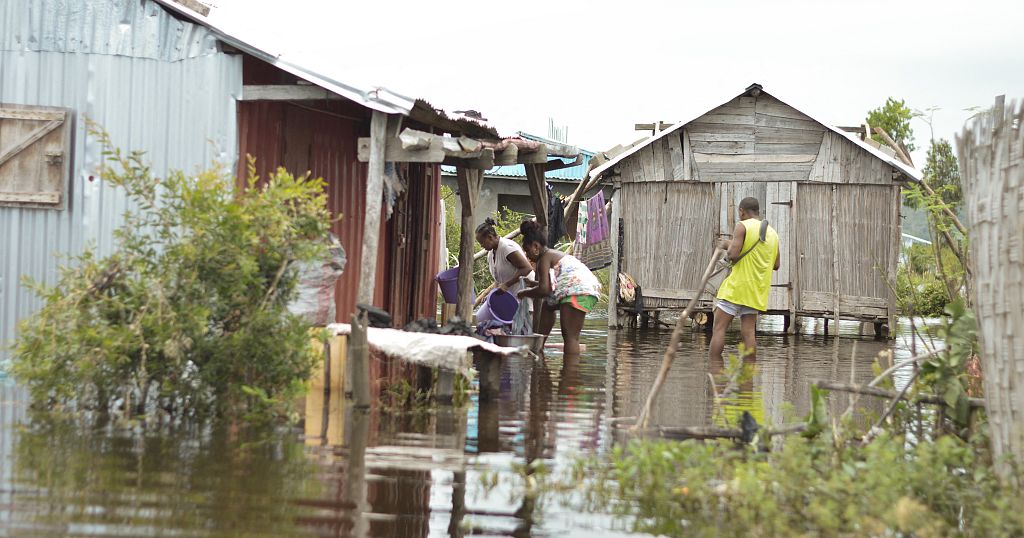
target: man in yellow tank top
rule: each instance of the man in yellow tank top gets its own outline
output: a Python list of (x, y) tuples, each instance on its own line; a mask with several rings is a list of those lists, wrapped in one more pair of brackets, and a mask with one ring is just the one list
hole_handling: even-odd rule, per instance
[(726, 331), (733, 318), (740, 316), (742, 340), (747, 352), (746, 357), (753, 358), (756, 348), (755, 328), (758, 313), (766, 311), (771, 284), (772, 272), (779, 269), (779, 236), (771, 226), (766, 226), (763, 241), (761, 235), (762, 223), (759, 212), (759, 203), (756, 198), (748, 197), (739, 202), (739, 220), (733, 232), (731, 240), (723, 240), (719, 246), (727, 251), (726, 255), (733, 264), (731, 272), (722, 283), (718, 291), (714, 314), (713, 334), (710, 346), (711, 360), (721, 360)]

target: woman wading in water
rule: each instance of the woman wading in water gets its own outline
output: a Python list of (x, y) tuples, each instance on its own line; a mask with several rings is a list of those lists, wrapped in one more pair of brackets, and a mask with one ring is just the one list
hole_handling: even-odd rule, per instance
[[(515, 293), (523, 289), (519, 277), (534, 278), (534, 272), (521, 246), (510, 239), (499, 236), (495, 228), (496, 221), (489, 217), (476, 228), (476, 241), (488, 252), (487, 257), (488, 266), (497, 288), (503, 292)], [(517, 311), (517, 316), (526, 314)]]
[(556, 310), (559, 314), (561, 330), (564, 342), (564, 352), (566, 356), (579, 356), (579, 340), (586, 314), (596, 305), (602, 287), (593, 273), (579, 260), (573, 256), (547, 247), (547, 242), (539, 223), (529, 220), (521, 223), (522, 247), (529, 259), (535, 263), (537, 280), (529, 282), (530, 287), (517, 293), (518, 297), (545, 298), (539, 325), (535, 331), (541, 334), (549, 335), (554, 323)]

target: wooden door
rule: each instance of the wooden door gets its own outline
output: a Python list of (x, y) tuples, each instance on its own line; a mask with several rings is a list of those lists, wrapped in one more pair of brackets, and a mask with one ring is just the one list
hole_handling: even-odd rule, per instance
[[(771, 290), (768, 303), (769, 311), (790, 311), (792, 304), (789, 286), (792, 272), (790, 258), (792, 243), (790, 236), (792, 213), (792, 203), (795, 184), (790, 182), (724, 182), (716, 184), (720, 216), (719, 221), (719, 236), (730, 238), (738, 219), (738, 205), (745, 197), (753, 197), (757, 199), (763, 215), (780, 236), (780, 250), (781, 262), (779, 271), (773, 274)], [(712, 279), (713, 289), (717, 289), (725, 275), (719, 275)]]
[(70, 130), (67, 109), (60, 108), (7, 104), (0, 104), (0, 204), (27, 207), (63, 208), (66, 204), (67, 181), (70, 162)]
[(774, 182), (767, 184), (766, 195), (766, 203), (763, 207), (764, 216), (779, 235), (779, 249), (780, 265), (779, 270), (773, 273), (771, 290), (768, 303), (769, 310), (776, 311), (789, 311), (794, 308), (791, 289), (793, 269), (791, 261), (792, 239), (792, 220), (793, 196), (795, 189), (795, 182)]

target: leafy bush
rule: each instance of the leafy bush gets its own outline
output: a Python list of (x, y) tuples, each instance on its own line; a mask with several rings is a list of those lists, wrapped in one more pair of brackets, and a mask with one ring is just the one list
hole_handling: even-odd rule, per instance
[[(262, 183), (250, 161), (247, 189), (236, 191), (234, 178), (217, 167), (188, 176), (178, 171), (161, 180), (153, 177), (140, 152), (106, 151), (102, 179), (123, 189), (140, 210), (127, 214), (125, 224), (114, 233), (119, 246), (113, 255), (100, 257), (90, 248), (62, 268), (56, 285), (26, 282), (45, 301), (41, 311), (20, 323), (12, 372), (28, 389), (36, 405), (73, 404), (79, 409), (108, 410), (115, 406), (135, 414), (156, 407), (174, 416), (269, 417), (303, 388), (315, 359), (309, 349), (308, 327), (285, 308), (295, 291), (296, 278), (289, 265), (323, 255), (330, 222), (322, 180), (294, 176), (280, 168)], [(105, 147), (112, 146), (106, 133), (93, 130)]]
[(672, 536), (786, 536), (790, 535), (941, 536), (958, 533), (976, 536), (1003, 536), (1024, 534), (1024, 515), (1016, 507), (1015, 496), (998, 479), (970, 445), (950, 436), (911, 447), (903, 438), (883, 434), (865, 446), (851, 445), (836, 446), (829, 436), (808, 439), (798, 436), (788, 438), (781, 450), (768, 453), (737, 449), (732, 442), (680, 442), (638, 440), (613, 448), (608, 455), (579, 460), (572, 471), (548, 481), (542, 488), (546, 494), (576, 492), (562, 497), (571, 508), (616, 515), (632, 531)]

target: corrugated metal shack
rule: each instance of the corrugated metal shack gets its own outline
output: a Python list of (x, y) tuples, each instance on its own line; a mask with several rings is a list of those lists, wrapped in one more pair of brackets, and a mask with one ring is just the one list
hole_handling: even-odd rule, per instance
[[(281, 164), (297, 174), (307, 170), (327, 180), (331, 211), (343, 217), (335, 228), (349, 259), (337, 293), (337, 320), (349, 320), (357, 300), (390, 310), (398, 324), (435, 313), (436, 290), (433, 278), (440, 261), (440, 162), (472, 170), (491, 167), (497, 161), (509, 164), (546, 162), (548, 149), (541, 143), (522, 148), (503, 141), (486, 125), (449, 116), (425, 103), (376, 87), (358, 87), (335, 76), (303, 67), (302, 59), (275, 52), (212, 24), (203, 5), (193, 0), (29, 0), (0, 3), (0, 297), (0, 343), (11, 343), (18, 322), (39, 307), (39, 301), (19, 284), (23, 276), (53, 283), (62, 255), (76, 255), (88, 244), (96, 244), (104, 255), (113, 249), (113, 233), (128, 207), (123, 193), (95, 178), (101, 148), (84, 133), (86, 116), (103, 126), (122, 149), (145, 151), (157, 177), (172, 169), (191, 170), (215, 161), (242, 171), (247, 153), (256, 157), (261, 174)], [(383, 204), (384, 181), (396, 195)], [(537, 189), (544, 182), (541, 165)]]
[[(153, 2), (100, 0), (91, 1), (21, 0), (0, 2), (0, 102), (4, 111), (0, 133), (0, 152), (5, 153), (36, 130), (35, 121), (11, 118), (10, 105), (52, 107), (62, 112), (61, 125), (26, 150), (45, 145), (51, 162), (42, 161), (38, 155), (18, 155), (0, 168), (0, 345), (12, 341), (17, 321), (31, 314), (40, 304), (20, 283), (21, 276), (54, 282), (61, 259), (54, 254), (77, 254), (89, 243), (108, 254), (113, 247), (113, 233), (127, 207), (124, 193), (93, 177), (100, 159), (100, 145), (85, 135), (85, 117), (91, 118), (109, 130), (115, 141), (127, 147), (147, 151), (156, 175), (174, 168), (186, 170), (215, 160), (234, 164), (237, 145), (234, 96), (241, 92), (241, 57), (221, 53), (215, 36), (207, 29), (176, 17)], [(24, 192), (10, 166), (37, 168), (40, 174), (56, 168), (56, 183), (47, 184), (45, 193)], [(44, 200), (46, 205), (33, 202), (33, 194)]]
[[(896, 302), (887, 281), (894, 282), (900, 242), (900, 191), (902, 181), (919, 178), (919, 173), (880, 149), (869, 137), (866, 141), (816, 120), (753, 85), (740, 95), (698, 117), (676, 124), (628, 149), (590, 173), (611, 181), (616, 191), (611, 224), (617, 237), (613, 268), (631, 275), (641, 287), (645, 313), (681, 309), (697, 294), (703, 311), (710, 311), (716, 285), (707, 290), (696, 290), (717, 237), (731, 235), (739, 201), (751, 195), (759, 200), (762, 213), (781, 235), (781, 268), (774, 274), (768, 313), (785, 315), (788, 322), (798, 316), (858, 320), (893, 326)], [(613, 302), (610, 308), (611, 324), (617, 324), (621, 308)]]

